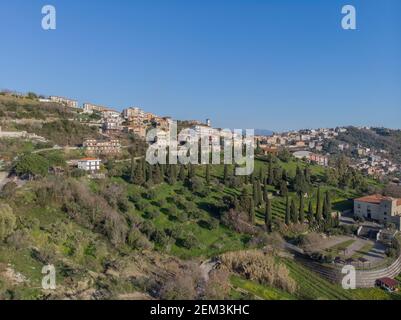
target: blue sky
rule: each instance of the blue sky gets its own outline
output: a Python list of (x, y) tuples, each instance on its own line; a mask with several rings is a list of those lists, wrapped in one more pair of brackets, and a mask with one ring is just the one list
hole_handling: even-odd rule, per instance
[[(401, 128), (401, 0), (303, 0), (151, 0), (142, 1), (126, 0), (47, 1), (5, 0), (0, 3), (0, 36), (2, 40), (0, 55), (0, 88), (4, 88), (73, 97), (81, 102), (88, 101), (111, 106), (120, 109), (130, 106), (141, 106), (146, 110), (180, 119), (200, 119), (211, 118), (214, 126), (236, 128), (254, 128), (278, 130), (344, 125), (379, 125)], [(47, 4), (53, 4), (57, 10), (57, 31), (45, 31), (41, 29), (41, 7)], [(346, 31), (341, 28), (341, 7), (346, 4), (355, 5), (357, 12), (357, 31)]]

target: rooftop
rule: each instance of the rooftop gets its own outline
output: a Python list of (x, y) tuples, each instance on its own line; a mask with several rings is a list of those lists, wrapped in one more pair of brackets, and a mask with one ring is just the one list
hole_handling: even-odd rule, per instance
[(356, 200), (354, 201), (364, 202), (374, 204), (379, 204), (384, 200), (392, 201), (393, 200), (397, 200), (397, 206), (400, 205), (401, 205), (401, 199), (397, 199), (379, 194), (373, 194), (375, 195), (370, 195), (354, 199)]
[(396, 280), (386, 277), (384, 278), (378, 279), (377, 281), (387, 286), (388, 287), (393, 288), (398, 286), (398, 282)]

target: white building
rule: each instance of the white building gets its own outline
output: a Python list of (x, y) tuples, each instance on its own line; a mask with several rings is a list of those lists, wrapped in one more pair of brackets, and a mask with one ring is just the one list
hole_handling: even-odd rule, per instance
[(401, 226), (401, 199), (389, 197), (384, 196), (379, 194), (374, 194), (376, 195), (372, 195), (354, 199), (354, 216), (376, 221), (380, 223), (392, 223), (396, 225), (399, 230)]
[(67, 98), (55, 96), (51, 96), (49, 97), (50, 101), (62, 104), (68, 107), (73, 108), (78, 108), (78, 102), (75, 100)]
[(83, 112), (88, 114), (92, 114), (94, 112), (104, 112), (110, 110), (108, 107), (97, 105), (90, 103), (84, 103), (83, 106)]
[(84, 158), (79, 160), (78, 161), (78, 168), (86, 171), (90, 171), (92, 172), (100, 170), (101, 159), (91, 158)]

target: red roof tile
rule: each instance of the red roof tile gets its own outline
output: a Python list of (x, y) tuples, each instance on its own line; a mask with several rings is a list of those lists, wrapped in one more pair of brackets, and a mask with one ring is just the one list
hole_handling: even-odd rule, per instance
[(387, 277), (383, 277), (385, 278), (381, 278), (376, 281), (378, 282), (385, 285), (390, 288), (393, 288), (398, 286), (398, 281), (395, 280)]
[(356, 198), (355, 200), (360, 202), (364, 202), (374, 204), (380, 204), (381, 201), (386, 200), (397, 200), (397, 206), (401, 205), (401, 199), (396, 199), (378, 194), (374, 194), (374, 195), (365, 196), (360, 198)]

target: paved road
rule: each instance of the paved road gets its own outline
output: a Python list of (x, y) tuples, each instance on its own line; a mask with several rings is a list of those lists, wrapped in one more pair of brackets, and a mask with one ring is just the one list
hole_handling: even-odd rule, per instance
[(48, 151), (61, 150), (76, 150), (81, 148), (79, 147), (65, 147), (55, 146), (51, 148), (49, 148), (41, 149), (33, 151), (32, 153), (39, 153)]

